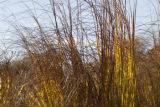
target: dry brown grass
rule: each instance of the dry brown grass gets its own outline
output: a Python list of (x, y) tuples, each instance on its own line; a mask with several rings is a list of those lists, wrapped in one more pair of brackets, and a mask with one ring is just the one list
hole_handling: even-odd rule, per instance
[[(65, 107), (99, 107), (122, 106), (126, 107), (131, 106), (157, 106), (160, 102), (158, 101), (159, 97), (159, 85), (157, 81), (160, 76), (156, 76), (159, 70), (158, 65), (152, 65), (155, 64), (159, 64), (159, 60), (153, 59), (157, 62), (150, 61), (150, 54), (143, 52), (139, 54), (142, 51), (140, 42), (135, 40), (135, 28), (136, 10), (133, 9), (132, 13), (127, 13), (127, 9), (124, 1), (118, 0), (77, 0), (74, 5), (68, 0), (67, 3), (58, 4), (58, 2), (54, 0), (50, 0), (50, 4), (53, 17), (51, 27), (50, 25), (51, 31), (41, 24), (41, 23), (34, 13), (30, 13), (37, 26), (33, 29), (25, 26), (16, 26), (15, 30), (21, 42), (21, 46), (25, 51), (27, 56), (24, 56), (24, 59), (17, 61), (8, 61), (0, 65), (0, 79), (1, 77), (0, 97), (1, 101), (0, 106), (26, 106)], [(153, 53), (158, 54), (159, 50), (153, 51)], [(158, 56), (153, 58), (160, 58)]]

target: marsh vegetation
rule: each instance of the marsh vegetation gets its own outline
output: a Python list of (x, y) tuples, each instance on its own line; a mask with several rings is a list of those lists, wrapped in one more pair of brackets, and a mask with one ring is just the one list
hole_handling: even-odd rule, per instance
[[(147, 38), (141, 37), (137, 37), (135, 24), (136, 20), (136, 2), (130, 10), (125, 0), (58, 0), (49, 0), (50, 4), (48, 10), (43, 9), (37, 11), (44, 11), (45, 20), (39, 19), (35, 12), (36, 8), (32, 11), (30, 11), (30, 17), (34, 22), (34, 26), (30, 27), (17, 24), (13, 26), (16, 39), (13, 43), (17, 50), (17, 46), (20, 51), (18, 54), (11, 52), (8, 55), (8, 50), (3, 50), (1, 63), (0, 66), (0, 107), (34, 107), (38, 106), (43, 107), (135, 107), (157, 107), (160, 103), (160, 54), (160, 44), (158, 35), (153, 35), (153, 46), (149, 50)], [(18, 59), (16, 56), (23, 53)], [(45, 21), (49, 24), (44, 24)]]

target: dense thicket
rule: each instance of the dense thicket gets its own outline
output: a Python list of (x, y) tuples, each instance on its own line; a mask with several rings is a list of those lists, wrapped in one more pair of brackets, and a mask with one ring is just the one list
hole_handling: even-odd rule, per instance
[(37, 106), (54, 107), (121, 107), (145, 106), (147, 107), (160, 105), (160, 86), (159, 82), (160, 60), (160, 49), (158, 43), (153, 49), (147, 50), (146, 43), (141, 39), (135, 36), (135, 28), (136, 10), (134, 7), (132, 11), (127, 10), (126, 2), (122, 0), (89, 0), (63, 1), (50, 0), (50, 8), (49, 13), (53, 17), (49, 17), (52, 23), (48, 26), (44, 26), (42, 20), (39, 20), (37, 16), (32, 12), (31, 15), (36, 25), (35, 27), (18, 26), (14, 26), (15, 31), (19, 38), (19, 42), (18, 44), (25, 52), (23, 58), (16, 61), (6, 57), (0, 65), (0, 106), (20, 106), (33, 107)]

